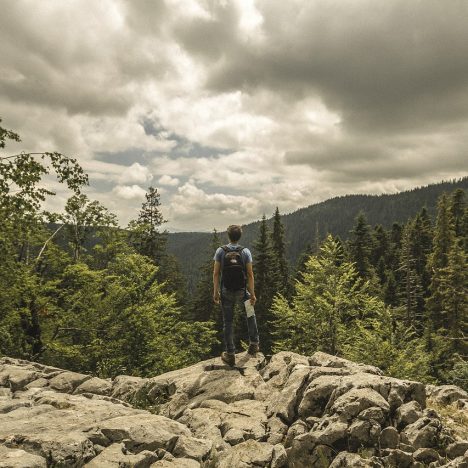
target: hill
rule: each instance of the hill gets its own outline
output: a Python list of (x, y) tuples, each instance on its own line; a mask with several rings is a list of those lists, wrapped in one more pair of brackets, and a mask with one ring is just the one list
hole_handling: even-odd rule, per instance
[[(468, 189), (468, 176), (455, 181), (448, 181), (417, 188), (395, 194), (371, 195), (349, 195), (333, 198), (298, 210), (292, 213), (283, 215), (282, 219), (285, 229), (287, 244), (287, 255), (291, 265), (295, 265), (297, 260), (308, 244), (315, 241), (316, 228), (323, 239), (327, 233), (338, 235), (343, 239), (347, 239), (357, 214), (362, 211), (366, 214), (368, 221), (371, 225), (381, 224), (388, 229), (395, 222), (405, 222), (419, 212), (424, 205), (428, 209), (429, 215), (434, 216), (438, 197), (444, 192), (451, 192), (457, 188)], [(209, 251), (211, 233), (184, 232), (184, 233), (169, 233), (168, 250), (179, 259), (182, 271), (188, 279), (190, 291), (197, 279), (199, 266), (208, 258), (214, 254)], [(259, 221), (244, 226), (243, 245), (251, 246), (258, 233)], [(226, 240), (226, 233), (220, 233), (222, 241)], [(271, 218), (268, 223), (273, 223)]]
[(467, 453), (465, 410), (468, 394), (456, 386), (432, 387), (421, 383), (384, 376), (378, 368), (353, 362), (320, 352), (307, 356), (284, 351), (273, 355), (269, 361), (261, 353), (254, 357), (242, 352), (238, 356), (239, 368), (228, 367), (215, 358), (150, 378), (120, 375), (112, 379), (103, 379), (31, 362), (4, 357), (0, 359), (0, 465), (11, 467), (85, 466), (90, 468), (131, 466), (140, 467), (232, 468), (265, 467), (271, 468), (318, 467), (413, 467), (417, 466), (462, 467)]

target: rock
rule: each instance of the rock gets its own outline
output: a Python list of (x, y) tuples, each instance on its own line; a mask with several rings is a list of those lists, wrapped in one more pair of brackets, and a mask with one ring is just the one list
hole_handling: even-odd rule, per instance
[(373, 407), (379, 407), (384, 413), (388, 413), (389, 409), (389, 405), (385, 399), (376, 391), (371, 388), (354, 388), (337, 398), (327, 412), (329, 414), (337, 414), (349, 420), (351, 420), (364, 410)]
[(9, 386), (13, 392), (20, 390), (26, 385), (30, 382), (34, 380), (38, 377), (38, 373), (34, 370), (29, 367), (22, 367), (15, 365), (11, 365), (5, 364), (0, 367), (0, 386)]
[(378, 440), (379, 435), (381, 431), (380, 425), (374, 421), (362, 420), (354, 420), (348, 428), (348, 446), (351, 448), (356, 450), (360, 447), (371, 447), (376, 445)]
[(112, 385), (109, 381), (95, 377), (93, 377), (81, 383), (73, 392), (75, 394), (90, 393), (100, 395), (104, 395), (109, 396), (112, 390)]
[(358, 418), (364, 420), (372, 420), (376, 422), (381, 425), (383, 424), (386, 419), (386, 416), (384, 412), (381, 408), (377, 407), (371, 407), (362, 411), (358, 414)]
[(50, 387), (60, 392), (71, 393), (81, 384), (87, 380), (88, 380), (92, 377), (88, 375), (81, 374), (74, 372), (65, 371), (60, 373), (51, 379), (50, 378), (49, 385)]
[(462, 456), (467, 450), (468, 452), (468, 441), (457, 441), (447, 446), (446, 451), (447, 456), (452, 459)]
[(273, 447), (273, 451), (272, 458), (270, 468), (282, 468), (286, 466), (287, 464), (287, 454), (285, 449), (283, 445), (281, 444), (277, 444)]
[(156, 462), (151, 465), (151, 468), (200, 468), (200, 463), (192, 459), (182, 458), (178, 458), (171, 460), (161, 460)]
[(376, 460), (372, 459), (365, 459), (354, 453), (345, 452), (341, 452), (335, 457), (333, 461), (329, 466), (329, 468), (383, 468), (384, 465)]
[(211, 441), (204, 439), (198, 439), (191, 437), (181, 435), (177, 440), (176, 444), (172, 452), (174, 456), (184, 458), (189, 458), (194, 459), (200, 461), (205, 460), (212, 449), (213, 444)]
[(46, 468), (47, 466), (46, 459), (41, 456), (29, 453), (21, 449), (17, 449), (9, 448), (0, 445), (0, 468)]
[(396, 417), (397, 427), (401, 429), (408, 425), (413, 423), (419, 419), (422, 415), (422, 411), (421, 407), (417, 401), (412, 401), (401, 405), (398, 409), (396, 413)]
[(292, 441), (298, 436), (302, 434), (307, 433), (309, 430), (307, 423), (301, 420), (298, 420), (290, 426), (287, 433), (284, 445), (286, 448), (291, 446), (292, 445)]
[(254, 466), (265, 467), (269, 466), (273, 457), (273, 447), (269, 444), (260, 442), (253, 440), (248, 440), (235, 446), (230, 450), (221, 453), (217, 467), (220, 468), (245, 468)]
[(102, 421), (96, 425), (105, 437), (113, 442), (126, 441), (126, 448), (133, 451), (148, 450), (153, 451), (161, 447), (171, 453), (180, 435), (191, 437), (190, 431), (186, 426), (182, 424), (159, 415), (154, 415), (149, 413), (131, 415), (118, 417)]
[(154, 462), (158, 460), (157, 455), (153, 452), (145, 450), (137, 454), (126, 453), (124, 444), (116, 444), (111, 445), (103, 450), (103, 451), (84, 466), (87, 468), (100, 468), (109, 466), (122, 467), (133, 467), (137, 468), (148, 467)]
[(315, 352), (309, 359), (309, 363), (311, 366), (315, 366), (337, 368), (343, 368), (352, 370), (355, 373), (361, 372), (365, 372), (370, 374), (381, 375), (382, 371), (378, 368), (373, 366), (355, 363), (351, 361), (321, 352)]
[(111, 396), (115, 398), (128, 401), (132, 399), (137, 391), (145, 384), (147, 380), (139, 377), (134, 377), (125, 375), (121, 375), (116, 377), (112, 382), (112, 391)]
[(453, 403), (457, 401), (457, 400), (468, 399), (468, 393), (459, 387), (452, 385), (441, 385), (443, 386), (432, 387), (430, 394), (430, 398), (437, 403), (443, 405), (448, 405)]
[(333, 392), (340, 384), (340, 376), (332, 375), (324, 375), (326, 376), (321, 376), (311, 381), (305, 390), (301, 401), (299, 405), (298, 412), (299, 417), (304, 419), (311, 416), (320, 417), (322, 416)]
[(439, 461), (440, 457), (440, 456), (437, 451), (431, 448), (418, 448), (413, 454), (413, 458), (418, 461), (427, 465), (428, 464), (432, 462)]
[(280, 417), (284, 422), (291, 423), (294, 419), (296, 414), (297, 403), (302, 397), (304, 389), (304, 385), (306, 384), (310, 369), (304, 366), (296, 365), (289, 376), (282, 390), (274, 395), (269, 401), (267, 414), (270, 416), (274, 415)]
[(321, 444), (334, 447), (338, 449), (343, 445), (344, 445), (347, 439), (347, 433), (348, 425), (336, 417), (332, 417), (324, 420), (319, 424), (315, 430), (309, 432), (316, 444)]
[(428, 447), (429, 448), (437, 446), (438, 439), (441, 429), (441, 423), (438, 419), (426, 418), (424, 417), (419, 419), (415, 422), (407, 426), (402, 433), (409, 442), (415, 449)]
[(385, 467), (409, 468), (413, 466), (413, 459), (412, 455), (401, 450), (397, 449), (386, 449), (382, 451), (383, 458), (381, 458)]
[(398, 447), (400, 437), (398, 431), (392, 426), (388, 426), (381, 431), (380, 436), (380, 447), (385, 448), (394, 449)]
[(286, 450), (288, 459), (288, 467), (293, 468), (300, 468), (308, 466), (315, 466), (319, 467), (324, 466), (328, 466), (333, 457), (333, 449), (327, 445), (318, 444), (314, 436), (309, 433), (305, 433), (295, 438), (292, 442), (291, 447)]

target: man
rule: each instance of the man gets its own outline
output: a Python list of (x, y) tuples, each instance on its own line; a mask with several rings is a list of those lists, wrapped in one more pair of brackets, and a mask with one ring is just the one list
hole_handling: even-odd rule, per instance
[[(254, 289), (254, 276), (252, 266), (252, 253), (246, 248), (237, 244), (243, 232), (239, 225), (230, 225), (227, 230), (230, 243), (217, 249), (214, 258), (213, 283), (214, 289), (213, 299), (216, 304), (221, 303), (223, 318), (223, 327), (225, 351), (221, 355), (222, 361), (231, 366), (235, 366), (235, 349), (233, 337), (233, 314), (235, 303), (241, 303), (241, 309), (245, 311), (244, 301), (250, 299), (251, 306), (255, 305), (256, 299)], [(248, 353), (255, 356), (259, 349), (259, 338), (255, 314), (250, 316), (246, 314), (249, 337), (249, 344)]]

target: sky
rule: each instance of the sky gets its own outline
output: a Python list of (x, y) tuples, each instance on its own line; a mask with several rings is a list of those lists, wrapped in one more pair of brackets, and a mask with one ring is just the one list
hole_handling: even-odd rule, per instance
[[(200, 231), (223, 230), (230, 224), (244, 224), (272, 214), (277, 205), (282, 214), (336, 196), (353, 193), (391, 193), (468, 174), (468, 2), (464, 0), (183, 0), (0, 0), (0, 116), (3, 126), (19, 133), (23, 142), (9, 145), (1, 154), (19, 151), (58, 151), (77, 158), (91, 179), (86, 193), (118, 215), (121, 226), (136, 218), (149, 185), (158, 189), (168, 230)], [(69, 194), (57, 182), (47, 181), (57, 194), (47, 208), (61, 211)]]

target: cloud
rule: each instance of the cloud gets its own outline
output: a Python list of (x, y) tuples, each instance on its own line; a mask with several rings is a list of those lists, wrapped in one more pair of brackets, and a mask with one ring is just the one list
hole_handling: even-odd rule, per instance
[(118, 185), (113, 188), (112, 192), (118, 197), (120, 197), (126, 200), (142, 200), (146, 192), (144, 189), (137, 185), (127, 186), (129, 185)]
[(180, 182), (178, 178), (171, 177), (170, 175), (165, 174), (159, 178), (158, 183), (162, 185), (171, 186), (173, 187), (179, 185)]
[[(201, 0), (119, 0), (52, 2), (19, 0), (3, 4), (0, 22), (0, 107), (4, 125), (20, 133), (24, 141), (8, 146), (11, 152), (56, 150), (77, 158), (91, 178), (90, 193), (118, 214), (122, 223), (134, 218), (149, 183), (162, 190), (163, 211), (175, 228), (188, 230), (222, 228), (236, 218), (245, 223), (272, 212), (277, 204), (283, 213), (329, 197), (349, 193), (391, 192), (468, 173), (468, 161), (465, 156), (468, 139), (468, 6), (467, 2), (351, 0), (343, 3), (335, 0), (239, 0), (212, 2)], [(54, 207), (64, 203), (67, 193), (58, 189)]]

